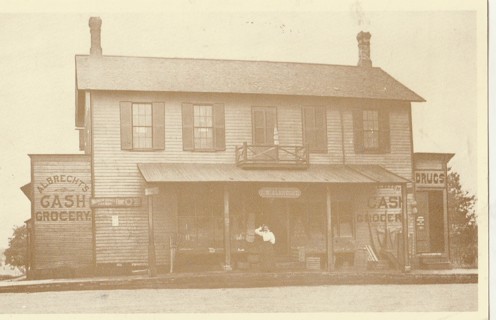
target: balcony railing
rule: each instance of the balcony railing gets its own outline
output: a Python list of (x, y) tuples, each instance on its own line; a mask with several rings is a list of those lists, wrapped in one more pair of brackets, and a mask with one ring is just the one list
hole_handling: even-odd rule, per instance
[(249, 145), (245, 142), (242, 146), (236, 147), (236, 166), (246, 169), (266, 168), (281, 169), (306, 169), (309, 165), (309, 154), (307, 146), (263, 145)]

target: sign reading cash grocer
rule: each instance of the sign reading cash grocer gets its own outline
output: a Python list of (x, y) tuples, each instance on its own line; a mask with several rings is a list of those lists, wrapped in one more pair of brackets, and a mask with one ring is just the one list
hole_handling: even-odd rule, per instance
[(34, 215), (35, 221), (40, 222), (48, 221), (52, 222), (79, 221), (91, 221), (92, 216), (89, 201), (90, 197), (89, 190), (89, 185), (81, 178), (74, 174), (58, 174), (46, 178), (35, 187), (37, 191), (35, 195), (36, 200), (35, 205), (35, 213)]

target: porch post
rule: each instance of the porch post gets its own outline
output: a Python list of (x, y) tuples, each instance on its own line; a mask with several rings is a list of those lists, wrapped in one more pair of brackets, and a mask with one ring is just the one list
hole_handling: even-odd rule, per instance
[(224, 270), (228, 271), (232, 271), (231, 260), (231, 254), (230, 231), (230, 225), (229, 202), (229, 191), (227, 182), (224, 186), (224, 241), (225, 259)]
[[(451, 219), (448, 210), (449, 206), (448, 201), (448, 184), (446, 180), (443, 190), (443, 204), (444, 238), (445, 243), (444, 248), (444, 252), (447, 257), (449, 263), (451, 264), (452, 257), (451, 256), (451, 237), (450, 233)], [(448, 170), (447, 163), (450, 158), (445, 158), (443, 161), (443, 169), (446, 177), (448, 177)]]
[(404, 272), (408, 272), (412, 269), (411, 268), (409, 260), (409, 254), (408, 231), (408, 224), (407, 203), (407, 199), (406, 184), (402, 184), (401, 186), (402, 202), (402, 224), (403, 244)]
[(147, 196), (148, 204), (148, 262), (149, 276), (154, 278), (157, 274), (156, 264), (155, 247), (154, 241), (153, 212), (153, 195), (158, 193), (158, 187), (152, 188), (145, 188), (145, 195)]
[(327, 224), (326, 222), (327, 228), (327, 237), (326, 235), (327, 241), (327, 268), (329, 272), (332, 272), (334, 268), (334, 264), (333, 241), (332, 227), (331, 214), (331, 195), (330, 188), (328, 185), (326, 188), (326, 212)]

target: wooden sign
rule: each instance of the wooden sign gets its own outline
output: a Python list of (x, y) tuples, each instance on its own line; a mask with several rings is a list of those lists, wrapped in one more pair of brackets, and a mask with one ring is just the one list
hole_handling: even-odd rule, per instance
[(414, 177), (415, 175), (415, 182), (417, 187), (425, 187), (444, 188), (446, 185), (446, 173), (442, 170), (415, 170)]
[(100, 197), (96, 198), (91, 198), (90, 203), (91, 208), (102, 208), (123, 207), (140, 207), (142, 204), (142, 199), (139, 197)]
[(157, 187), (148, 187), (150, 188), (145, 188), (145, 195), (147, 196), (154, 195), (158, 195), (159, 193), (159, 188)]
[(389, 185), (378, 185), (373, 193), (371, 192), (368, 196), (364, 210), (356, 215), (356, 221), (359, 223), (372, 223), (376, 225), (385, 225), (387, 220), (388, 227), (401, 227), (402, 211), (403, 202), (401, 190), (401, 185), (396, 185), (393, 184)]
[(258, 193), (259, 193), (260, 197), (265, 198), (298, 198), (301, 196), (301, 192), (298, 188), (290, 187), (284, 188), (270, 187), (267, 187), (259, 189)]

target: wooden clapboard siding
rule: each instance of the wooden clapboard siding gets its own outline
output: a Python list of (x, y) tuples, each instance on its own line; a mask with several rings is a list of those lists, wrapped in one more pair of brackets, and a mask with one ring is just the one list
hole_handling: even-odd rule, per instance
[[(183, 163), (234, 163), (234, 153), (236, 146), (241, 146), (243, 142), (252, 143), (251, 114), (251, 106), (277, 106), (280, 144), (302, 144), (301, 105), (327, 106), (327, 114), (328, 154), (311, 153), (310, 158), (311, 163), (320, 164), (340, 164), (343, 160), (342, 139), (344, 141), (345, 161), (349, 164), (378, 164), (406, 178), (411, 178), (412, 157), (411, 152), (411, 127), (409, 119), (410, 106), (407, 104), (395, 105), (390, 108), (391, 152), (374, 154), (355, 154), (353, 142), (353, 122), (351, 108), (363, 106), (363, 102), (352, 100), (336, 100), (320, 98), (304, 98), (244, 95), (169, 94), (163, 93), (119, 93), (97, 92), (92, 94), (94, 123), (94, 164), (96, 196), (129, 195), (142, 194), (144, 182), (139, 173), (136, 164), (142, 162)], [(119, 101), (128, 101), (147, 102), (160, 101), (165, 103), (165, 151), (123, 151), (120, 146)], [(182, 140), (182, 129), (181, 106), (183, 102), (214, 103), (221, 102), (225, 107), (226, 151), (206, 152), (183, 151)], [(344, 140), (341, 132), (341, 113), (343, 117), (344, 131)]]
[[(137, 93), (132, 94), (99, 92), (93, 94), (94, 111), (95, 175), (105, 174), (106, 168), (110, 168), (109, 175), (118, 170), (121, 176), (135, 172), (135, 164), (139, 162), (222, 163), (234, 163), (234, 150), (244, 142), (252, 143), (251, 114), (251, 106), (277, 106), (277, 113), (280, 144), (298, 145), (302, 144), (302, 120), (301, 107), (305, 105), (326, 106), (327, 114), (328, 154), (311, 153), (311, 163), (341, 163), (343, 158), (340, 111), (342, 112), (344, 125), (345, 158), (348, 163), (367, 163), (380, 164), (403, 176), (410, 177), (411, 165), (411, 126), (409, 120), (410, 105), (404, 103), (392, 106), (390, 118), (391, 140), (391, 152), (379, 154), (355, 154), (353, 143), (353, 122), (350, 108), (366, 105), (366, 103), (353, 100), (337, 100), (321, 98), (301, 98), (243, 95), (229, 95)], [(165, 105), (165, 150), (152, 152), (121, 151), (120, 147), (119, 112), (118, 103), (123, 100), (142, 102), (164, 101)], [(225, 109), (226, 143), (226, 151), (206, 152), (183, 151), (182, 140), (181, 104), (185, 102), (194, 103), (222, 103)], [(96, 182), (95, 191), (98, 192), (101, 180)], [(139, 186), (134, 186), (132, 192), (136, 191)]]
[[(96, 252), (97, 264), (106, 263), (146, 263), (148, 255), (147, 253), (148, 237), (148, 215), (145, 203), (142, 207), (128, 208), (104, 208), (94, 209), (95, 213), (96, 241)], [(118, 226), (112, 226), (112, 215), (118, 216), (119, 223)]]
[(411, 126), (409, 118), (410, 106), (402, 104), (398, 105), (392, 105), (390, 108), (390, 153), (378, 153), (374, 154), (364, 153), (355, 153), (353, 141), (353, 125), (352, 108), (360, 106), (360, 104), (355, 102), (351, 102), (343, 106), (343, 111), (344, 133), (344, 146), (347, 164), (375, 164), (380, 165), (396, 174), (408, 179), (412, 179), (412, 163), (411, 130)]
[[(341, 164), (343, 160), (343, 140), (346, 164), (378, 164), (405, 178), (412, 179), (411, 126), (409, 119), (411, 105), (405, 104), (391, 106), (390, 122), (391, 142), (391, 152), (380, 154), (355, 154), (353, 142), (353, 127), (352, 108), (364, 106), (364, 101), (310, 97), (298, 97), (254, 95), (175, 93), (118, 92), (92, 91), (93, 143), (94, 194), (97, 197), (114, 196), (143, 196), (146, 184), (137, 167), (137, 163), (235, 163), (235, 148), (245, 142), (252, 144), (252, 126), (251, 119), (253, 106), (272, 106), (277, 108), (277, 123), (281, 145), (301, 145), (303, 141), (302, 136), (302, 116), (301, 107), (306, 106), (326, 106), (328, 152), (324, 154), (311, 153), (310, 162), (316, 164)], [(143, 208), (125, 209), (95, 209), (96, 247), (97, 263), (128, 262), (147, 262), (147, 214), (145, 200)], [(145, 102), (163, 102), (165, 106), (165, 150), (147, 151), (137, 151), (121, 150), (120, 135), (120, 109), (118, 104), (122, 101)], [(225, 151), (209, 152), (184, 151), (182, 140), (182, 122), (181, 107), (183, 103), (223, 104), (225, 113), (225, 134), (226, 147)], [(156, 227), (163, 232), (155, 232), (157, 256), (158, 264), (168, 264), (168, 238), (172, 231), (166, 231), (176, 222), (170, 217), (156, 212)], [(111, 227), (111, 215), (119, 215), (120, 227)], [(342, 136), (341, 115), (344, 126)]]
[[(357, 193), (352, 204), (353, 205), (354, 217), (356, 222), (355, 227), (357, 244), (358, 246), (369, 245), (371, 244), (370, 240), (370, 236), (367, 222), (358, 222), (358, 215), (364, 215), (368, 213), (367, 201), (370, 196), (373, 195), (374, 189), (368, 189), (363, 192)], [(371, 227), (373, 233), (374, 241), (376, 241), (375, 234), (375, 230), (376, 224), (372, 222)]]
[(415, 163), (415, 169), (418, 170), (444, 170), (444, 167), (442, 162), (438, 160), (433, 160), (424, 159), (420, 160), (417, 160)]
[(328, 153), (310, 153), (310, 163), (317, 164), (342, 164), (342, 158), (341, 125), (339, 109), (335, 105), (335, 101), (330, 101), (329, 103), (325, 104), (326, 108), (327, 137), (328, 149)]
[[(31, 155), (33, 194), (33, 223), (35, 236), (32, 255), (34, 270), (49, 269), (60, 267), (81, 268), (92, 266), (93, 260), (93, 251), (92, 242), (93, 236), (92, 221), (39, 221), (35, 218), (38, 212), (67, 211), (75, 212), (82, 211), (91, 214), (91, 210), (89, 206), (91, 191), (90, 157), (82, 155)], [(51, 201), (58, 196), (65, 207), (64, 197), (69, 195), (85, 196), (84, 201), (85, 206), (80, 208), (72, 207), (68, 208), (64, 207), (58, 209), (58, 206), (43, 208), (41, 204), (42, 197), (49, 196)], [(80, 185), (68, 182), (54, 182), (53, 176), (61, 176), (59, 175), (74, 176), (83, 181), (88, 187), (88, 191), (82, 191)], [(53, 183), (39, 189), (42, 185), (47, 183), (47, 178), (51, 178)], [(76, 191), (63, 190), (64, 187)]]
[(92, 128), (91, 107), (91, 96), (90, 92), (85, 92), (80, 94), (84, 94), (85, 100), (85, 114), (84, 123), (85, 141), (84, 150), (85, 154), (90, 154), (92, 149), (91, 128)]
[[(357, 246), (371, 245), (368, 223), (364, 221), (359, 222), (357, 218), (358, 216), (367, 214), (372, 212), (367, 205), (370, 196), (374, 196), (374, 188), (362, 188), (361, 192), (357, 192), (352, 201), (353, 207), (353, 211), (355, 222)], [(415, 229), (415, 215), (412, 214), (410, 204), (414, 199), (413, 193), (407, 193), (407, 200), (408, 229), (409, 245), (409, 250), (415, 251), (414, 231)], [(371, 228), (375, 244), (378, 245), (377, 241), (376, 232), (378, 226), (384, 227), (385, 223), (383, 222), (371, 222)], [(388, 227), (392, 227), (390, 223)], [(386, 211), (384, 208), (382, 212)]]
[(293, 105), (285, 105), (277, 106), (277, 123), (279, 138), (280, 145), (303, 145), (302, 132), (301, 107)]

